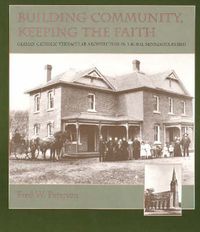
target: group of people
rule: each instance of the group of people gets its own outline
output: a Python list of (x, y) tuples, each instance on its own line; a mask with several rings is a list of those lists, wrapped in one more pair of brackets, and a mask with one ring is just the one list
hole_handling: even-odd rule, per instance
[(126, 160), (129, 158), (128, 147), (128, 143), (125, 138), (121, 139), (118, 139), (116, 136), (113, 141), (112, 137), (111, 137), (106, 141), (103, 140), (103, 137), (101, 137), (100, 140), (99, 148), (100, 154), (100, 161), (107, 161), (122, 160)]
[[(174, 156), (178, 157), (180, 156), (189, 156), (189, 148), (191, 141), (187, 133), (186, 132), (183, 136), (183, 137), (181, 140), (179, 137), (175, 137), (174, 146)], [(182, 150), (181, 148), (182, 146)], [(182, 154), (183, 152), (183, 155)]]
[(179, 137), (175, 137), (175, 138), (174, 142), (170, 144), (166, 144), (162, 147), (160, 143), (155, 143), (152, 145), (147, 141), (140, 141), (140, 139), (136, 137), (134, 140), (126, 140), (126, 138), (119, 138), (115, 137), (114, 140), (111, 136), (106, 142), (101, 136), (100, 139), (99, 145), (100, 157), (100, 162), (105, 161), (125, 160), (134, 159), (145, 159), (163, 157), (181, 157), (183, 151), (183, 156), (189, 156), (189, 146), (191, 142), (190, 138), (189, 138), (187, 133), (186, 132), (181, 140)]
[[(139, 142), (141, 141), (137, 138), (136, 138), (133, 140), (129, 140), (127, 141), (125, 137), (117, 139), (119, 138), (115, 137), (114, 140), (111, 136), (106, 142), (103, 138), (104, 137), (100, 137), (99, 149), (100, 153), (100, 161), (105, 161), (124, 160), (135, 159), (139, 159), (142, 157), (143, 151), (143, 142)], [(151, 149), (150, 145), (146, 144), (144, 144), (146, 150), (147, 148), (147, 156), (150, 156), (151, 150)]]

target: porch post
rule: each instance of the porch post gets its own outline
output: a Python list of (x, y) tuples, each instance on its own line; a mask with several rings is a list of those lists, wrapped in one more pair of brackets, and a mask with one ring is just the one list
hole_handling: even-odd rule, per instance
[(140, 133), (139, 131), (140, 135), (140, 140), (142, 140), (142, 127), (141, 122), (139, 128), (140, 126)]
[(99, 138), (100, 138), (102, 134), (101, 133), (101, 127), (102, 127), (100, 122), (98, 127), (99, 129)]
[(125, 126), (126, 128), (126, 139), (128, 142), (129, 136), (129, 124), (127, 122)]
[(63, 122), (62, 129), (63, 133), (65, 130), (65, 126), (68, 124), (64, 123)]
[(166, 142), (166, 127), (167, 126), (163, 125), (163, 144), (167, 143)]
[(79, 141), (79, 124), (80, 123), (76, 122), (76, 136), (77, 140), (76, 145), (76, 153), (80, 152), (79, 151), (78, 147)]
[(180, 131), (180, 138), (182, 138), (182, 132), (181, 125), (178, 126), (178, 127)]

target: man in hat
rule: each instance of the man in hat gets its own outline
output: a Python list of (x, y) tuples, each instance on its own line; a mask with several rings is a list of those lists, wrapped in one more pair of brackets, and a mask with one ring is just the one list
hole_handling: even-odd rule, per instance
[(182, 137), (181, 143), (183, 151), (183, 155), (186, 156), (186, 153), (188, 157), (189, 155), (189, 146), (191, 142), (190, 138), (189, 138), (187, 133), (186, 132), (183, 136), (183, 139)]
[(102, 134), (99, 139), (99, 154), (100, 152), (99, 161), (102, 162), (103, 162), (105, 158), (106, 145), (104, 140), (102, 136)]
[(141, 145), (139, 139), (136, 137), (133, 142), (133, 158), (135, 159), (139, 159), (140, 157), (140, 153)]

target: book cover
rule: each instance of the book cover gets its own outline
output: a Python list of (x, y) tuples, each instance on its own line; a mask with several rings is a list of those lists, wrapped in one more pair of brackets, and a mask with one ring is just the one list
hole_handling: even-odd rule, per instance
[(121, 5), (64, 5), (19, 5), (9, 4), (9, 87), (8, 178), (8, 212), (40, 212), (45, 209), (48, 214), (56, 209), (54, 212), (78, 213), (84, 217), (84, 211), (76, 210), (89, 210), (88, 213), (100, 212), (111, 215), (123, 212), (129, 225), (129, 215), (135, 216), (139, 222), (151, 220), (172, 220), (170, 216), (179, 216), (180, 220), (184, 220), (184, 216), (194, 214), (197, 209), (197, 203), (195, 199), (197, 156), (195, 140), (195, 119), (198, 109), (195, 105), (195, 76), (197, 51), (195, 47), (195, 30), (197, 17), (195, 5), (131, 5), (127, 4)]
[[(184, 209), (195, 209), (194, 190), (194, 85), (194, 50), (195, 6), (165, 6), (102, 6), (83, 5), (71, 6), (17, 6), (11, 5), (10, 10), (10, 143), (9, 182), (10, 208), (63, 208), (108, 209), (142, 209), (144, 205), (144, 180), (146, 176), (145, 165), (178, 164), (182, 165), (182, 190), (179, 205)], [(152, 206), (151, 210), (167, 211), (172, 209), (169, 202), (173, 199), (168, 198), (165, 205)], [(190, 29), (186, 34), (184, 29), (190, 25)], [(166, 174), (163, 169), (163, 179)], [(160, 176), (155, 180), (160, 182)]]

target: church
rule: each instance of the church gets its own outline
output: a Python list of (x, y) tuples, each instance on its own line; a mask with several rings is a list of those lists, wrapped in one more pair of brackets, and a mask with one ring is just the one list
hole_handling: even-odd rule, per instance
[(175, 169), (173, 169), (172, 179), (170, 185), (170, 190), (168, 191), (161, 192), (155, 193), (149, 189), (146, 190), (145, 197), (145, 211), (163, 210), (178, 209), (180, 208), (178, 192), (178, 181), (177, 181)]
[(52, 69), (51, 65), (46, 65), (46, 82), (25, 92), (30, 95), (29, 122), (29, 138), (38, 137), (42, 138), (51, 136), (58, 131), (69, 131), (72, 140), (66, 149), (69, 154), (85, 154), (98, 155), (99, 147), (99, 139), (101, 135), (106, 140), (110, 137), (114, 137), (130, 139), (137, 137), (152, 144), (156, 142), (163, 144), (173, 142), (175, 136), (183, 137), (181, 136), (187, 132), (193, 144), (193, 109), (192, 102), (193, 98), (186, 89), (183, 83), (174, 70), (170, 70), (154, 74), (148, 74), (141, 71), (139, 60), (132, 60), (132, 72), (130, 73), (112, 77), (103, 74), (95, 67), (80, 71), (70, 70), (53, 77), (51, 73)]

